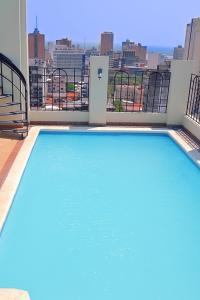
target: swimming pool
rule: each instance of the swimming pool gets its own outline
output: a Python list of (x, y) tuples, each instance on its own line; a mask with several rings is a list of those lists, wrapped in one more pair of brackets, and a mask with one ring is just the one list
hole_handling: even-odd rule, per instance
[(152, 300), (200, 300), (200, 198), (199, 194), (200, 170), (167, 135), (155, 134), (109, 133), (87, 133), (41, 132), (29, 160), (4, 229), (0, 237), (0, 287), (13, 287), (28, 290), (32, 300), (55, 300), (59, 299), (82, 300), (119, 300), (123, 299)]

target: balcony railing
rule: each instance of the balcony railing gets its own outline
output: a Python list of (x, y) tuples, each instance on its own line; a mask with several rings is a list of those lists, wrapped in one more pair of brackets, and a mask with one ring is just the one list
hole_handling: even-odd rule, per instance
[(88, 70), (75, 68), (49, 68), (43, 67), (33, 66), (29, 67), (30, 89), (30, 106), (31, 110), (52, 111), (88, 111), (89, 103), (89, 74)]
[(29, 123), (28, 118), (28, 100), (27, 83), (25, 78), (23, 74), (19, 68), (6, 56), (0, 52), (0, 115), (0, 133), (17, 134), (23, 138), (27, 136), (28, 132)]
[(186, 114), (192, 119), (198, 123), (200, 123), (200, 76), (198, 75), (192, 74), (191, 76), (189, 93), (187, 107)]
[(122, 70), (118, 71), (110, 71), (109, 77), (108, 92), (108, 96), (107, 111), (118, 112), (145, 112), (162, 113), (166, 113), (167, 111), (168, 98), (170, 82), (170, 72), (168, 71), (144, 70), (146, 71), (133, 71), (132, 74)]

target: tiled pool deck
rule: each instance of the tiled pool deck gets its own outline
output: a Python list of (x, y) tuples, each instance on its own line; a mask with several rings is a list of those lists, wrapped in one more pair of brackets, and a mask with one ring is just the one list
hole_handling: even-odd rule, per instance
[(8, 138), (0, 137), (0, 189), (3, 184), (14, 161), (23, 143), (23, 141), (21, 140), (17, 140), (12, 138)]

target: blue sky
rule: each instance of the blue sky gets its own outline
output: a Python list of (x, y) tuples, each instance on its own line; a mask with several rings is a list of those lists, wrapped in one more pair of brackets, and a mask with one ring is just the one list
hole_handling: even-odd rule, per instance
[(93, 0), (28, 0), (28, 29), (31, 33), (35, 26), (35, 17), (38, 16), (39, 28), (41, 32), (46, 34), (46, 39), (49, 40), (68, 36), (75, 42), (83, 42), (84, 38), (88, 42), (99, 42), (100, 38), (100, 33), (104, 31), (113, 31), (115, 34), (115, 42), (118, 43), (128, 38), (136, 42), (140, 42), (145, 45), (170, 46), (184, 43), (185, 30), (186, 24), (190, 22), (191, 18), (200, 16), (200, 0), (169, 0), (165, 1), (157, 0), (101, 0), (99, 1)]

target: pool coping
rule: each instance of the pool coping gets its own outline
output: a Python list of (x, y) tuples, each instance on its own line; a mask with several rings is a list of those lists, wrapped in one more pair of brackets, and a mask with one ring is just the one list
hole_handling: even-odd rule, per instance
[(35, 126), (30, 129), (29, 134), (22, 146), (0, 190), (0, 234), (2, 230), (5, 223), (14, 199), (15, 194), (16, 192), (27, 163), (33, 148), (36, 140), (40, 131), (49, 131), (82, 132), (119, 132), (142, 133), (151, 133), (166, 134), (170, 136), (194, 162), (200, 169), (200, 154), (198, 146), (195, 148), (192, 143), (188, 142), (183, 136), (180, 132), (180, 130), (166, 128), (136, 127), (129, 127), (111, 126), (101, 127), (79, 126)]
[(1, 289), (0, 287), (0, 299), (3, 300), (30, 300), (30, 298), (28, 292), (22, 290), (14, 289)]

